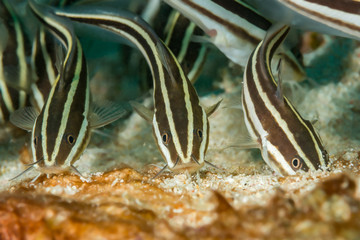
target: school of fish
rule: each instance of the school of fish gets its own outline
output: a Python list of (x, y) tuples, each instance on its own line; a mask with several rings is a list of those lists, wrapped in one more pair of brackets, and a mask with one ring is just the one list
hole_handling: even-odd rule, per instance
[[(348, 37), (360, 40), (359, 0), (344, 6), (344, 0), (337, 0), (331, 3), (323, 0), (270, 0), (278, 9), (278, 13), (263, 7), (263, 1), (211, 0), (164, 0), (155, 6), (128, 7), (114, 1), (109, 4), (93, 1), (29, 0), (24, 2), (27, 14), (17, 12), (17, 6), (11, 0), (0, 0), (0, 125), (6, 127), (12, 124), (31, 133), (32, 164), (12, 179), (16, 179), (33, 169), (40, 174), (53, 174), (68, 171), (83, 177), (74, 165), (87, 147), (93, 130), (109, 124), (125, 116), (127, 111), (120, 105), (109, 102), (99, 104), (92, 100), (86, 54), (78, 38), (78, 27), (90, 27), (100, 34), (106, 34), (120, 44), (126, 42), (140, 51), (151, 73), (151, 80), (145, 84), (152, 88), (153, 107), (149, 108), (136, 101), (130, 101), (131, 108), (152, 125), (154, 140), (166, 164), (155, 177), (167, 169), (176, 172), (197, 172), (206, 164), (216, 168), (206, 157), (210, 135), (209, 116), (217, 110), (221, 103), (221, 99), (211, 106), (203, 106), (193, 85), (201, 73), (211, 43), (230, 60), (244, 68), (241, 102), (249, 142), (239, 143), (239, 147), (258, 148), (265, 163), (278, 174), (284, 176), (297, 174), (298, 170), (305, 171), (327, 170), (330, 162), (328, 154), (319, 134), (310, 121), (304, 119), (282, 92), (282, 79), (303, 80), (306, 76), (302, 65), (298, 59), (283, 43), (293, 26), (309, 30), (304, 26), (311, 22), (311, 30)], [(273, 72), (277, 64), (279, 70), (276, 76)]]

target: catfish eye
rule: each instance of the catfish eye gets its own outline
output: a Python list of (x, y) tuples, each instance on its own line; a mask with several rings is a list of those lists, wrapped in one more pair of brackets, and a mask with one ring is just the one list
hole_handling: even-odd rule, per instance
[(168, 144), (170, 140), (170, 135), (167, 133), (163, 133), (162, 138), (163, 144), (168, 145)]
[(291, 163), (292, 163), (293, 168), (298, 169), (301, 167), (301, 162), (299, 158), (295, 157), (296, 158), (293, 158)]
[(75, 138), (71, 135), (69, 134), (67, 137), (67, 142), (72, 145), (75, 143)]
[(197, 136), (200, 138), (201, 141), (203, 137), (203, 133), (202, 130), (198, 129), (196, 131)]

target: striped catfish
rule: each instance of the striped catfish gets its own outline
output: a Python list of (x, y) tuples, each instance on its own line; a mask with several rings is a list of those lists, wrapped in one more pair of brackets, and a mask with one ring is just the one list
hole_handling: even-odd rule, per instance
[(11, 116), (10, 121), (17, 126), (26, 130), (32, 131), (32, 138), (31, 145), (33, 156), (33, 163), (22, 173), (15, 178), (35, 167), (40, 173), (53, 173), (71, 170), (77, 174), (81, 175), (74, 166), (74, 162), (78, 159), (86, 147), (90, 139), (91, 130), (105, 125), (117, 119), (123, 115), (123, 111), (119, 108), (112, 106), (108, 106), (109, 108), (98, 107), (93, 109), (90, 108), (90, 89), (85, 58), (79, 41), (74, 34), (71, 23), (67, 19), (54, 15), (51, 8), (38, 4), (31, 0), (29, 2), (32, 11), (39, 20), (56, 36), (66, 49), (65, 57), (59, 69), (59, 73), (50, 91), (43, 107), (39, 113), (33, 108), (28, 107), (14, 112)]
[[(179, 12), (171, 9), (171, 7), (165, 4), (161, 4), (161, 1), (158, 2), (150, 1), (141, 12), (141, 17), (149, 23), (157, 34), (171, 50), (176, 57), (186, 75), (187, 75), (190, 81), (194, 84), (199, 76), (206, 58), (208, 51), (208, 45), (209, 44), (197, 41), (193, 41), (193, 38), (206, 35), (203, 30), (202, 30), (187, 18)], [(133, 9), (130, 10), (134, 13)], [(138, 12), (135, 8), (135, 12)]]
[[(210, 37), (209, 40), (232, 61), (244, 67), (252, 51), (264, 37), (272, 22), (263, 17), (254, 9), (241, 1), (233, 0), (210, 0), (206, 1), (202, 0), (163, 0), (168, 4), (198, 25)], [(284, 61), (287, 67), (284, 74), (294, 80), (300, 81), (305, 78), (305, 74), (304, 70), (290, 51), (284, 51)]]
[(255, 143), (261, 150), (263, 159), (273, 170), (282, 175), (293, 175), (300, 169), (306, 171), (310, 170), (325, 169), (329, 161), (327, 153), (317, 133), (310, 122), (302, 118), (286, 97), (282, 95), (281, 86), (281, 82), (276, 83), (271, 71), (270, 63), (276, 50), (284, 40), (289, 31), (289, 26), (284, 26), (274, 25), (268, 32), (264, 40), (259, 44), (250, 57), (245, 70), (244, 77), (242, 95), (242, 104), (244, 112), (245, 123), (251, 137)]
[(173, 171), (179, 172), (184, 171), (195, 172), (205, 164), (205, 159), (209, 138), (209, 127), (208, 116), (215, 111), (220, 102), (211, 107), (206, 110), (201, 106), (196, 91), (186, 76), (173, 54), (163, 43), (147, 24), (138, 17), (127, 12), (115, 12), (105, 8), (93, 8), (81, 8), (81, 10), (65, 11), (60, 10), (56, 11), (57, 15), (67, 17), (74, 21), (93, 25), (109, 31), (118, 35), (132, 42), (142, 53), (147, 61), (152, 73), (153, 77), (154, 92), (153, 96), (154, 104), (154, 111), (146, 108), (140, 104), (133, 102), (132, 106), (143, 118), (152, 123), (154, 137), (161, 153), (167, 164), (163, 169), (168, 168)]
[(19, 18), (8, 0), (1, 0), (0, 3), (0, 77), (0, 125), (7, 122), (11, 113), (20, 108), (24, 107), (27, 101), (27, 92), (31, 76), (29, 67), (26, 59), (29, 54), (30, 47), (26, 37), (23, 31), (23, 27), (20, 22)]
[[(310, 30), (335, 35), (353, 38), (359, 40), (360, 40), (360, 2), (356, 0), (272, 0), (268, 1), (264, 4), (265, 0), (253, 0), (263, 14), (272, 19), (280, 19), (288, 24), (294, 25), (305, 30)], [(265, 6), (270, 4), (274, 7), (271, 8)]]

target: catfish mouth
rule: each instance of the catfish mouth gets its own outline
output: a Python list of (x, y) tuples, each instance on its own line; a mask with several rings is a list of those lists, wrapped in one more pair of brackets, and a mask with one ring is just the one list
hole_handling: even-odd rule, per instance
[(55, 165), (51, 166), (41, 166), (43, 167), (36, 169), (43, 174), (56, 174), (68, 172), (71, 172), (71, 170), (69, 166), (58, 166)]
[(177, 159), (176, 163), (172, 169), (171, 170), (176, 173), (181, 173), (186, 172), (193, 173), (197, 171), (202, 167), (204, 166), (204, 162), (201, 162), (201, 163), (192, 155), (191, 157), (192, 161), (187, 163), (183, 163), (181, 162), (179, 156)]

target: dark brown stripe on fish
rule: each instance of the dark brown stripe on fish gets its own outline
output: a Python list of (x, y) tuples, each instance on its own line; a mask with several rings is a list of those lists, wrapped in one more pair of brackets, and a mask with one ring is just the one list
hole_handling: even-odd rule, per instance
[(1, 94), (0, 95), (0, 109), (1, 113), (0, 116), (1, 114), (3, 118), (4, 119), (0, 118), (0, 122), (1, 124), (3, 120), (5, 124), (5, 120), (9, 119), (9, 115), (10, 115), (9, 111)]
[(292, 6), (302, 11), (306, 12), (306, 13), (328, 21), (331, 22), (338, 24), (340, 26), (346, 27), (355, 31), (360, 31), (360, 29), (358, 26), (344, 22), (336, 18), (330, 17), (322, 14), (316, 11), (312, 10), (311, 10), (293, 2), (294, 1), (285, 0), (281, 0)]
[(211, 1), (222, 7), (228, 11), (234, 13), (234, 14), (239, 16), (247, 21), (252, 24), (264, 30), (266, 30), (270, 28), (271, 24), (269, 21), (251, 9), (247, 6), (244, 6), (243, 3), (239, 2), (235, 0), (209, 0)]
[(303, 0), (303, 1), (317, 4), (331, 8), (337, 10), (349, 13), (356, 14), (360, 14), (360, 2), (355, 0)]
[[(190, 21), (186, 18), (184, 16), (180, 15), (176, 21), (175, 25), (176, 24), (177, 25), (176, 29), (177, 30), (172, 32), (171, 37), (169, 40), (169, 42), (166, 42), (167, 45), (171, 50), (175, 56), (178, 56), (182, 48), (182, 45), (177, 43), (180, 41), (181, 41), (186, 34), (185, 33), (190, 23)], [(167, 36), (163, 36), (163, 39), (167, 38), (165, 37)]]
[(188, 0), (181, 0), (184, 2), (188, 5), (194, 9), (195, 9), (200, 12), (204, 15), (221, 24), (225, 26), (232, 32), (237, 35), (239, 35), (244, 39), (254, 44), (255, 46), (261, 40), (253, 36), (247, 32), (243, 29), (237, 26), (226, 21), (220, 17), (201, 7)]
[[(40, 92), (44, 100), (45, 101), (49, 92), (51, 88), (51, 84), (49, 78), (46, 67), (47, 64), (45, 60), (42, 52), (42, 48), (40, 40), (40, 36), (38, 32), (34, 45), (35, 44), (36, 44), (35, 48), (36, 48), (34, 55), (33, 62), (34, 60), (34, 70), (38, 78), (35, 84)], [(39, 106), (37, 107), (41, 107), (43, 106)]]
[[(185, 100), (185, 94), (182, 89), (183, 87), (177, 83), (175, 83), (170, 80), (171, 81), (165, 81), (166, 88), (177, 92), (177, 95), (169, 95), (170, 103), (170, 108), (173, 113), (180, 112), (187, 112)], [(187, 152), (186, 149), (188, 144), (187, 139), (187, 131), (185, 131), (189, 121), (187, 117), (189, 116), (185, 115), (178, 115), (178, 117), (173, 119), (175, 124), (175, 128), (177, 133), (179, 137), (179, 139), (183, 139), (183, 144), (181, 144), (182, 150), (185, 154)], [(175, 78), (179, 78), (181, 76), (177, 75), (172, 76)], [(168, 76), (167, 79), (170, 79), (170, 76)], [(187, 156), (185, 155), (185, 157), (189, 157)], [(166, 71), (165, 74), (167, 74)]]

